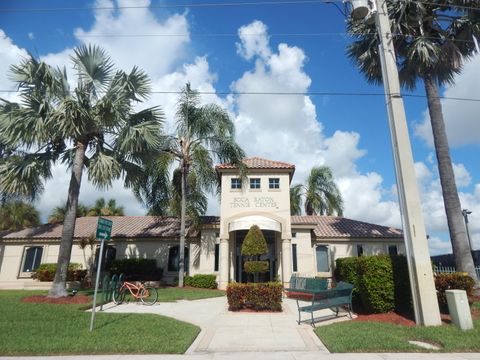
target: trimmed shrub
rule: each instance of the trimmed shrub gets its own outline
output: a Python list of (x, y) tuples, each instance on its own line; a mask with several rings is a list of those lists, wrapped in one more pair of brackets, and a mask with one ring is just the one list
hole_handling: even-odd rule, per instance
[(449, 274), (445, 273), (440, 273), (435, 276), (435, 286), (437, 290), (437, 296), (440, 308), (443, 313), (448, 313), (448, 306), (445, 293), (445, 290), (456, 289), (460, 290), (464, 290), (467, 292), (467, 296), (470, 297), (472, 293), (475, 282), (472, 278), (465, 273), (453, 273)]
[(267, 261), (246, 261), (244, 264), (244, 268), (245, 272), (250, 273), (258, 273), (265, 272), (269, 270), (269, 262)]
[(215, 275), (203, 274), (197, 274), (193, 276), (186, 276), (184, 279), (184, 284), (187, 286), (195, 287), (200, 288), (217, 289), (216, 277)]
[(391, 259), (387, 256), (361, 256), (358, 261), (359, 283), (360, 293), (363, 305), (366, 311), (376, 313), (383, 313), (395, 310), (395, 303), (393, 273)]
[(109, 270), (111, 274), (119, 274), (123, 273), (126, 279), (133, 281), (158, 281), (162, 278), (163, 274), (163, 269), (158, 267), (155, 259), (145, 259), (131, 258), (129, 259), (124, 259), (114, 260), (111, 265)]
[(283, 288), (281, 283), (273, 282), (268, 283), (232, 283), (227, 286), (227, 297), (230, 311), (238, 311), (242, 309), (250, 309), (258, 311), (282, 311), (281, 302), (282, 304), (282, 294)]
[(241, 250), (241, 254), (244, 256), (256, 256), (266, 254), (268, 251), (267, 243), (260, 228), (256, 225), (252, 225), (247, 234), (243, 242)]
[(340, 258), (336, 259), (335, 275), (334, 275), (337, 282), (342, 281), (350, 283), (355, 286), (352, 292), (352, 303), (355, 308), (361, 306), (361, 302), (358, 270), (358, 257), (351, 257), (347, 258)]
[(345, 281), (354, 284), (355, 288), (352, 294), (352, 302), (356, 308), (361, 307), (365, 311), (373, 313), (380, 313), (394, 310), (402, 312), (411, 310), (411, 295), (407, 262), (405, 256), (394, 256), (380, 255), (378, 256), (366, 256), (337, 259), (336, 264), (335, 277), (337, 281)]
[[(40, 264), (39, 268), (32, 273), (32, 278), (38, 280), (42, 282), (46, 282), (53, 281), (56, 271), (57, 267), (57, 263), (43, 263), (45, 264)], [(76, 263), (70, 263), (68, 268), (67, 275), (67, 281), (83, 281), (87, 274), (87, 270), (82, 270), (80, 264)]]

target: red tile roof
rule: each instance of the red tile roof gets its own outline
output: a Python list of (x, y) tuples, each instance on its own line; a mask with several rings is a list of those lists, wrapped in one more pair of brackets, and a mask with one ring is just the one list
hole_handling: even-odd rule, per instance
[[(179, 237), (180, 223), (180, 219), (175, 217), (139, 216), (107, 216), (106, 218), (113, 221), (111, 238), (175, 238)], [(47, 224), (6, 234), (0, 239), (15, 239), (28, 238), (43, 239), (60, 238), (63, 226), (60, 222), (56, 224)], [(97, 225), (98, 217), (82, 217), (77, 219), (75, 227), (74, 238), (85, 238), (95, 233)], [(198, 232), (190, 228), (187, 222), (187, 237), (194, 237), (198, 236)], [(206, 223), (212, 222), (212, 217), (205, 217)]]
[(317, 238), (403, 238), (402, 230), (396, 228), (378, 225), (336, 216), (291, 216), (291, 223), (293, 228), (296, 225), (312, 225), (314, 233)]
[[(248, 169), (289, 169), (293, 170), (296, 168), (293, 164), (282, 162), (274, 161), (262, 158), (256, 157), (252, 157), (250, 158), (246, 158), (242, 160)], [(220, 164), (215, 167), (219, 170), (230, 169), (237, 169), (237, 166), (230, 164)]]
[[(402, 231), (395, 228), (372, 224), (340, 217), (326, 216), (291, 216), (292, 228), (296, 225), (310, 225), (313, 229), (314, 234), (317, 238), (332, 239), (365, 238), (403, 238)], [(179, 218), (173, 217), (139, 216), (113, 216), (107, 218), (113, 221), (112, 238), (179, 238), (180, 222)], [(0, 240), (19, 239), (57, 239), (61, 238), (62, 224), (45, 224), (34, 228), (24, 229), (20, 231), (0, 234)], [(98, 217), (83, 217), (77, 219), (74, 238), (83, 238), (95, 233)], [(207, 225), (219, 225), (220, 218), (216, 216), (204, 216), (203, 223)], [(198, 232), (189, 227), (187, 222), (187, 231), (189, 239), (198, 237)]]

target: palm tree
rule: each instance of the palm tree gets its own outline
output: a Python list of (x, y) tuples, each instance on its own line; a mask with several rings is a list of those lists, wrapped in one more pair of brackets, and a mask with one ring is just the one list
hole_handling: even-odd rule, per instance
[[(435, 148), (444, 203), (456, 267), (460, 271), (469, 273), (478, 282), (468, 242), (455, 180), (439, 94), (439, 86), (453, 83), (455, 76), (461, 72), (462, 62), (474, 52), (475, 47), (472, 37), (480, 35), (480, 20), (479, 11), (464, 11), (460, 6), (466, 5), (480, 9), (480, 3), (476, 1), (454, 0), (437, 0), (425, 2), (412, 0), (387, 1), (391, 23), (391, 27), (399, 71), (400, 80), (406, 88), (412, 90), (422, 79), (426, 92)], [(369, 82), (378, 84), (382, 82), (380, 62), (378, 48), (379, 42), (375, 32), (375, 26), (353, 20), (348, 23), (348, 32), (357, 39), (348, 46), (347, 54), (356, 64)]]
[[(66, 204), (62, 206), (58, 206), (54, 208), (48, 218), (48, 223), (52, 224), (59, 223), (63, 223), (64, 221), (67, 210), (67, 204), (65, 203)], [(78, 202), (77, 207), (76, 217), (82, 217), (87, 215), (88, 208), (84, 205)]]
[[(206, 201), (202, 199), (204, 193), (212, 191), (216, 188), (217, 178), (213, 165), (215, 161), (232, 163), (243, 169), (241, 161), (244, 156), (244, 152), (234, 140), (235, 130), (234, 125), (227, 112), (216, 104), (201, 105), (198, 92), (191, 89), (190, 84), (186, 84), (181, 93), (176, 112), (176, 126), (175, 133), (165, 137), (159, 153), (145, 169), (145, 179), (143, 185), (136, 189), (136, 194), (148, 208), (156, 207), (158, 213), (164, 211), (170, 200), (180, 197), (179, 211), (180, 219), (179, 287), (183, 287), (184, 269), (184, 252), (186, 232), (186, 218), (188, 213), (192, 213), (195, 207), (197, 212), (204, 212), (206, 205)], [(172, 183), (169, 179), (172, 164), (176, 164)], [(167, 196), (167, 189), (172, 185), (173, 195)]]
[(15, 157), (0, 165), (0, 187), (7, 192), (35, 197), (45, 181), (51, 177), (52, 163), (63, 162), (71, 168), (71, 178), (68, 191), (67, 207), (60, 245), (57, 270), (49, 295), (53, 297), (66, 296), (66, 276), (71, 253), (82, 173), (85, 168), (91, 182), (98, 187), (109, 187), (114, 179), (124, 177), (126, 186), (133, 186), (145, 152), (159, 147), (162, 114), (157, 107), (133, 113), (133, 105), (148, 97), (150, 89), (148, 76), (135, 66), (129, 73), (113, 69), (113, 64), (105, 51), (95, 46), (82, 46), (75, 49), (71, 60), (77, 75), (76, 89), (70, 90), (66, 69), (54, 68), (29, 56), (18, 65), (11, 67), (11, 76), (19, 85), (21, 103), (13, 103), (3, 100), (0, 106), (0, 131), (10, 145), (19, 145), (28, 150), (21, 156)]
[(0, 230), (15, 231), (25, 228), (36, 226), (40, 224), (39, 213), (33, 205), (20, 201), (14, 201), (12, 202), (8, 202), (0, 206)]
[(123, 206), (116, 206), (116, 199), (110, 199), (107, 204), (104, 198), (100, 198), (95, 201), (94, 206), (90, 208), (87, 212), (87, 216), (124, 216), (124, 210)]
[(343, 216), (343, 200), (340, 192), (334, 180), (331, 169), (328, 166), (312, 167), (305, 185), (298, 184), (291, 187), (290, 193), (291, 214), (300, 215), (301, 211), (301, 197), (304, 196), (306, 201), (304, 203), (306, 215), (334, 215)]

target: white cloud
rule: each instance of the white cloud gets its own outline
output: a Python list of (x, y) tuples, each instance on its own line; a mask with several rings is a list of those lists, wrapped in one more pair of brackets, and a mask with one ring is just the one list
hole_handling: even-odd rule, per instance
[(463, 164), (453, 164), (453, 168), (457, 187), (465, 187), (470, 185), (472, 180), (472, 178), (470, 174)]
[(452, 252), (452, 247), (450, 242), (435, 236), (430, 236), (428, 240), (429, 247), (431, 256), (438, 255), (447, 254)]
[(256, 20), (248, 25), (242, 26), (238, 31), (241, 42), (236, 44), (237, 48), (237, 53), (243, 57), (248, 60), (257, 55), (262, 58), (266, 58), (270, 55), (269, 40), (267, 32), (267, 26), (263, 22)]
[[(174, 14), (168, 17), (164, 21), (160, 21), (148, 7), (150, 0), (97, 0), (96, 7), (112, 7), (116, 5), (120, 7), (137, 6), (146, 6), (145, 8), (125, 9), (99, 10), (95, 12), (95, 21), (92, 27), (87, 30), (81, 28), (75, 29), (75, 35), (82, 43), (95, 43), (108, 51), (117, 66), (125, 70), (129, 70), (136, 65), (151, 75), (164, 74), (172, 69), (186, 53), (186, 45), (190, 42), (188, 22), (185, 14)], [(174, 35), (186, 34), (186, 36), (154, 36), (167, 34)], [(148, 37), (136, 37), (130, 35), (147, 35)], [(120, 37), (126, 35), (131, 37)], [(99, 37), (100, 34), (105, 36)]]
[[(446, 129), (450, 146), (457, 146), (480, 143), (480, 121), (478, 121), (479, 106), (479, 102), (469, 101), (442, 100), (442, 105)], [(477, 98), (476, 94), (480, 94), (480, 55), (476, 55), (475, 57), (466, 63), (460, 75), (456, 76), (454, 85), (445, 86), (444, 97), (461, 98)], [(425, 111), (423, 120), (415, 126), (415, 131), (416, 135), (423, 139), (429, 146), (433, 147), (433, 142), (432, 133), (428, 111)]]
[[(22, 58), (28, 58), (28, 53), (24, 49), (20, 48), (14, 44), (10, 38), (6, 35), (4, 31), (0, 29), (0, 89), (4, 90), (15, 91), (17, 86), (9, 79), (9, 70), (12, 65), (18, 65)], [(9, 93), (2, 93), (1, 96), (3, 98), (10, 101), (18, 101), (17, 93), (13, 92)]]

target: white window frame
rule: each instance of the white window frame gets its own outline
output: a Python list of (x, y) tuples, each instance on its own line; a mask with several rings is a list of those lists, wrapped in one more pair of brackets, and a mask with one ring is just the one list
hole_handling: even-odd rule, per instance
[[(324, 275), (325, 274), (331, 274), (332, 270), (331, 257), (330, 245), (320, 244), (316, 244), (314, 247), (314, 265), (315, 273)], [(325, 247), (327, 251), (327, 257), (328, 271), (318, 271), (317, 260), (317, 248), (319, 247)]]
[[(254, 178), (250, 178), (249, 181), (249, 188), (252, 190), (260, 190), (261, 188), (261, 178), (256, 177)], [(258, 181), (258, 187), (256, 187), (257, 185), (257, 179)], [(255, 187), (252, 187), (253, 184), (255, 184)]]
[[(23, 271), (25, 264), (27, 252), (29, 249), (36, 248), (41, 248), (42, 252), (39, 265), (43, 263), (43, 259), (45, 255), (45, 246), (39, 245), (34, 245), (32, 246), (24, 246), (22, 253), (22, 259), (20, 263), (19, 274), (18, 276), (24, 278), (28, 278), (32, 276), (33, 271), (27, 272)], [(34, 261), (34, 263), (36, 258), (35, 256)]]
[(269, 178), (269, 189), (272, 190), (279, 190), (280, 188), (280, 178)]
[[(241, 190), (242, 186), (242, 180), (239, 178), (231, 178), (230, 185), (230, 189), (233, 190)], [(234, 186), (235, 183), (235, 188)]]

